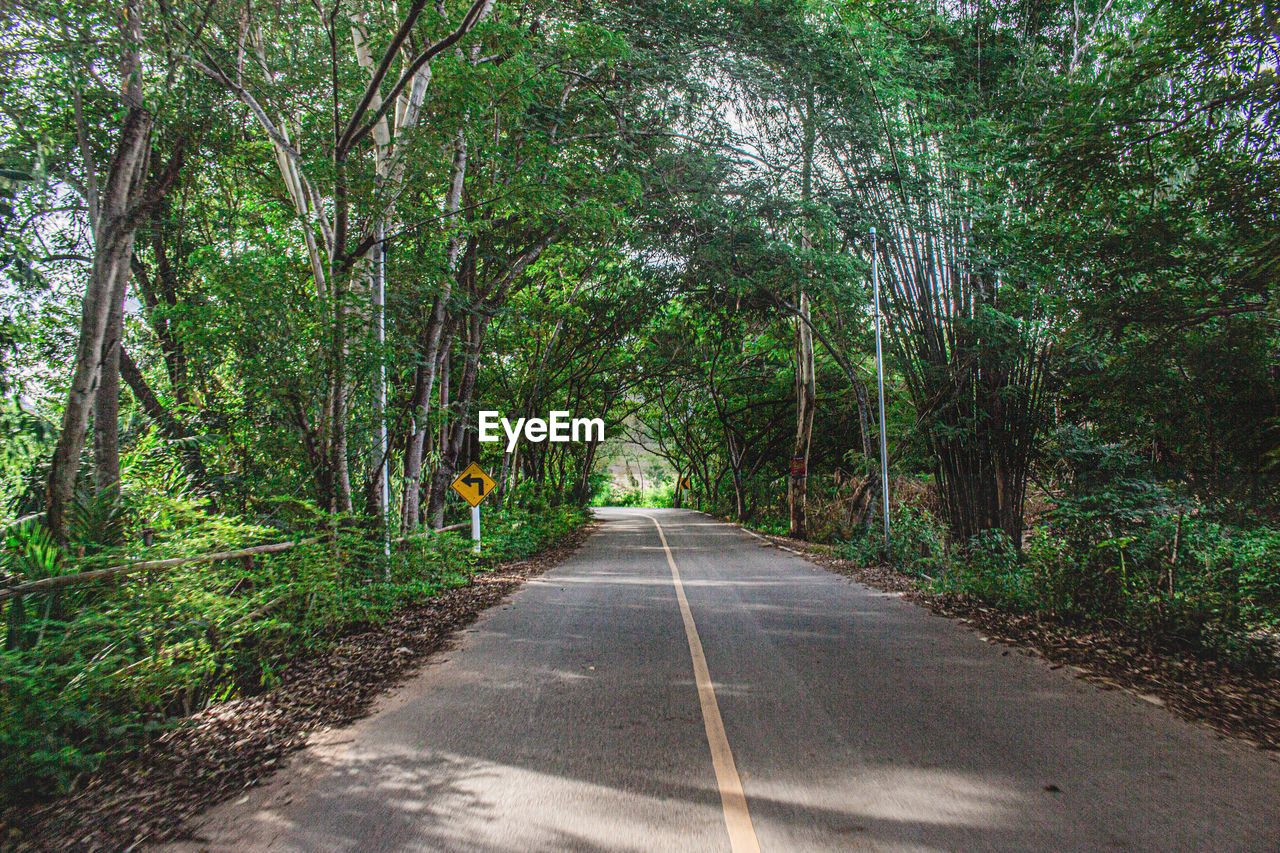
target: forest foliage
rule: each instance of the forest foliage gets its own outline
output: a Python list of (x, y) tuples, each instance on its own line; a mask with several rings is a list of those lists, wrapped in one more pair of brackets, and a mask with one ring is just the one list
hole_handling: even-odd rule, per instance
[[(102, 757), (205, 703), (265, 687), (290, 656), (465, 577), (476, 565), (434, 529), (464, 517), (447, 483), (474, 460), (495, 476), (493, 557), (526, 552), (583, 520), (576, 507), (618, 498), (603, 471), (624, 438), (663, 458), (673, 475), (645, 500), (692, 506), (811, 539), (834, 541), (861, 561), (889, 560), (950, 590), (1078, 620), (1106, 620), (1255, 665), (1280, 631), (1280, 378), (1275, 327), (1280, 205), (1280, 29), (1265, 3), (1188, 0), (711, 0), (627, 2), (252, 3), (245, 0), (10, 0), (1, 6), (0, 77), (0, 497), (7, 520), (0, 588), (134, 559), (175, 557), (309, 536), (325, 540), (253, 563), (225, 562), (9, 599), (0, 680), (7, 795), (34, 797), (72, 789)], [(526, 418), (556, 409), (605, 420), (608, 442), (481, 445), (475, 429), (480, 408)], [(885, 555), (877, 526), (879, 453), (871, 273), (873, 254), (881, 288), (894, 534)]]

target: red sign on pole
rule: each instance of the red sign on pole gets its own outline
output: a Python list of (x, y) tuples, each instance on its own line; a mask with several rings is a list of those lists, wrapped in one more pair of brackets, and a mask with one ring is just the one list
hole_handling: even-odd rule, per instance
[(803, 456), (795, 456), (791, 461), (791, 477), (796, 478), (803, 478), (807, 476), (806, 467), (806, 458)]

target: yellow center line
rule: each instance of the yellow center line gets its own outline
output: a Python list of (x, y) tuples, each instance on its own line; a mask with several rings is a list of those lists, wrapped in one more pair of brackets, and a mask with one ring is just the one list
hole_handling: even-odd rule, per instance
[(671, 573), (691, 655), (701, 709), (731, 846), (732, 853), (759, 853), (760, 849), (748, 808), (743, 788), (726, 734), (700, 639), (682, 583), (680, 573), (660, 524), (654, 516), (645, 515), (657, 528)]

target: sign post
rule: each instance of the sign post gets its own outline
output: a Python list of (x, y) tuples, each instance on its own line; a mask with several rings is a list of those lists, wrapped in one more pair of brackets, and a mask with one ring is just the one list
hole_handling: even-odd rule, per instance
[(480, 504), (496, 485), (495, 481), (475, 463), (471, 463), (451, 484), (451, 488), (471, 506), (471, 528), (474, 553), (481, 553)]

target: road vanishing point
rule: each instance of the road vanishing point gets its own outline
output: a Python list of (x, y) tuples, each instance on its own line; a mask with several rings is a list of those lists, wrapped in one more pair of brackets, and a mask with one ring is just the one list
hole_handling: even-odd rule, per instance
[(599, 528), (576, 554), (489, 611), (361, 722), (321, 734), (271, 781), (211, 811), (191, 827), (196, 840), (163, 848), (173, 851), (836, 851), (1280, 851), (1280, 761), (1188, 722), (1125, 691), (1103, 691), (1036, 657), (984, 642), (971, 629), (782, 552), (738, 528), (689, 510), (603, 509)]

